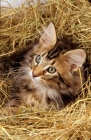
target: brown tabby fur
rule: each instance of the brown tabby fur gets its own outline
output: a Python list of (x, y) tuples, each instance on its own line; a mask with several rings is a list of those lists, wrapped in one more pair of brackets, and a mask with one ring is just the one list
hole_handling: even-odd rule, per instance
[[(38, 103), (38, 107), (43, 108), (48, 108), (51, 102), (57, 103), (56, 104), (58, 109), (61, 109), (66, 106), (66, 104), (72, 100), (76, 95), (81, 87), (81, 82), (80, 78), (79, 73), (79, 67), (82, 72), (83, 70), (83, 64), (85, 60), (86, 55), (83, 49), (78, 49), (67, 51), (67, 45), (65, 45), (61, 42), (57, 43), (56, 36), (56, 34), (54, 26), (51, 22), (47, 29), (46, 28), (44, 33), (41, 37), (38, 43), (31, 48), (33, 49), (28, 50), (28, 52), (24, 55), (24, 59), (21, 61), (21, 65), (16, 75), (13, 79), (13, 87), (12, 85), (9, 101), (5, 106), (6, 110), (10, 109), (13, 110), (17, 109), (19, 106), (24, 105), (31, 105), (29, 106), (35, 105), (36, 100)], [(39, 56), (39, 62), (36, 62), (36, 60)], [(84, 82), (84, 78), (82, 79), (83, 81), (82, 82)]]

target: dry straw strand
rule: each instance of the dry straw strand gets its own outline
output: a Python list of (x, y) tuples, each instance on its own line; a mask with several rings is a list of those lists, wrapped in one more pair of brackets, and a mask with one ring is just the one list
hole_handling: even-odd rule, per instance
[[(10, 6), (10, 8), (1, 8), (1, 14), (0, 21), (1, 19), (0, 28), (0, 57), (5, 56), (9, 56), (14, 53), (21, 50), (25, 47), (30, 43), (39, 38), (39, 31), (42, 32), (42, 25), (47, 26), (51, 22), (53, 22), (55, 26), (58, 38), (61, 38), (65, 36), (70, 40), (71, 39), (73, 43), (79, 44), (77, 48), (82, 48), (86, 50), (89, 64), (87, 68), (88, 76), (87, 80), (83, 87), (81, 97), (79, 96), (75, 102), (69, 105), (61, 111), (53, 110), (48, 110), (40, 109), (33, 107), (34, 108), (25, 107), (21, 107), (18, 111), (16, 115), (6, 116), (3, 113), (1, 108), (0, 111), (0, 139), (3, 140), (18, 140), (16, 139), (23, 140), (21, 139), (28, 140), (44, 140), (42, 139), (49, 140), (91, 140), (91, 76), (90, 72), (91, 64), (91, 3), (87, 0), (48, 0), (44, 3), (39, 0), (33, 6), (33, 0), (26, 0), (27, 7), (24, 6), (16, 8)], [(7, 97), (8, 90), (10, 85), (9, 77), (8, 79), (8, 74), (6, 74), (5, 79), (0, 79), (0, 104), (1, 102), (0, 109), (1, 107)]]

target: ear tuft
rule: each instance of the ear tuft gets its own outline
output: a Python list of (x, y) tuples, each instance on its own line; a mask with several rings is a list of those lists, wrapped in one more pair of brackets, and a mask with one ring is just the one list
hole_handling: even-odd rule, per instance
[(46, 46), (50, 47), (48, 46), (54, 46), (56, 43), (56, 33), (55, 28), (53, 24), (54, 23), (50, 23), (46, 29), (44, 27), (44, 34), (41, 36), (39, 44), (40, 43), (42, 45), (48, 47)]
[(84, 63), (86, 58), (86, 54), (84, 50), (80, 49), (75, 49), (77, 50), (72, 50), (65, 53), (64, 56), (64, 58), (65, 56), (67, 61), (69, 61), (67, 62), (74, 66), (72, 69), (74, 71), (75, 71), (79, 68), (77, 67), (82, 67), (83, 63)]

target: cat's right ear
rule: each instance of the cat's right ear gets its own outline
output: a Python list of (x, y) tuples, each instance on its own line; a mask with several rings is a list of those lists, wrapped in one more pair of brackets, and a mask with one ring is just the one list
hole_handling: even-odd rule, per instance
[(46, 29), (45, 29), (43, 34), (41, 36), (39, 43), (40, 45), (45, 47), (54, 46), (56, 43), (56, 33), (55, 28), (53, 24), (54, 23), (50, 23)]
[(82, 49), (75, 49), (77, 50), (72, 50), (67, 52), (63, 55), (70, 66), (70, 71), (72, 72), (77, 71), (79, 67), (82, 67), (83, 63), (84, 63), (86, 58), (86, 54), (84, 50)]

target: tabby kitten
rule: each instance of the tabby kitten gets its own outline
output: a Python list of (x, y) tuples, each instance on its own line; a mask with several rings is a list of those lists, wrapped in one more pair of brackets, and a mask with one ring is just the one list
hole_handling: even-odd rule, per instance
[[(81, 83), (79, 73), (79, 67), (82, 71), (83, 69), (83, 64), (85, 60), (86, 56), (86, 55), (85, 51), (81, 49), (77, 49), (68, 51), (62, 51), (61, 45), (57, 46), (56, 43), (57, 42), (55, 28), (54, 26), (51, 22), (48, 27), (45, 30), (39, 41), (39, 43), (33, 46), (32, 50), (28, 51), (26, 55), (24, 56), (24, 60), (22, 61), (21, 66), (13, 80), (13, 85), (12, 87), (10, 96), (9, 101), (6, 105), (6, 107), (8, 107), (12, 108), (16, 107), (16, 108), (22, 105), (29, 105), (31, 106), (35, 104), (35, 101), (37, 101), (40, 108), (48, 108), (51, 102), (55, 102), (57, 106), (57, 109), (62, 109), (69, 102), (67, 101), (71, 101), (74, 96), (76, 96), (77, 93), (81, 87)], [(83, 77), (83, 81), (84, 83), (84, 79)]]

